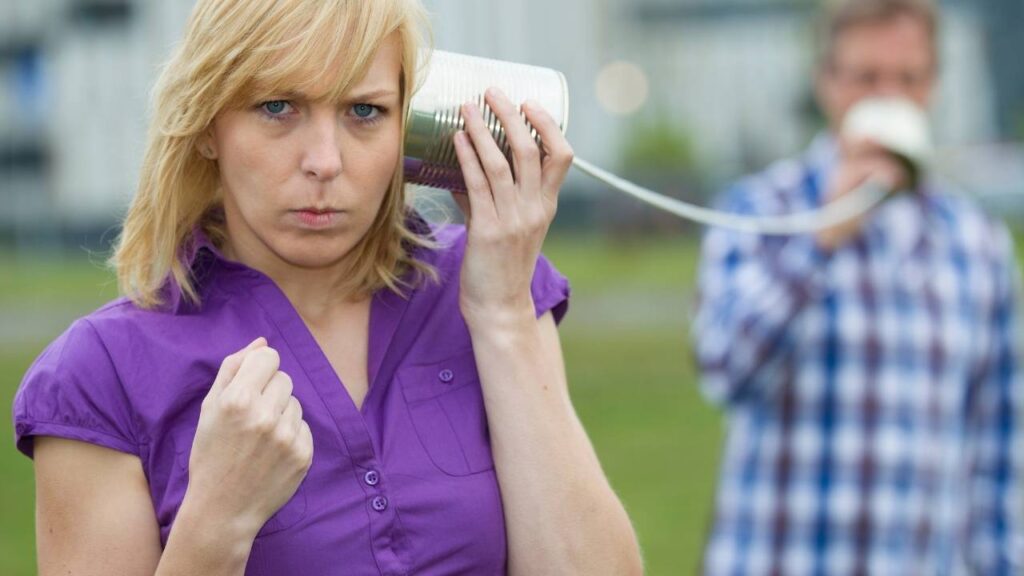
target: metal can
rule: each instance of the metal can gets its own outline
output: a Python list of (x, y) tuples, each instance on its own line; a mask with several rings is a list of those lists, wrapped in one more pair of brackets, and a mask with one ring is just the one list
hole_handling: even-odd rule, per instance
[[(408, 183), (463, 192), (465, 187), (453, 140), (455, 133), (465, 127), (460, 110), (461, 105), (470, 101), (475, 102), (483, 112), (485, 122), (499, 147), (511, 163), (511, 152), (503, 127), (483, 99), (485, 91), (492, 86), (500, 89), (518, 106), (528, 99), (538, 102), (555, 119), (564, 135), (567, 126), (569, 101), (567, 84), (564, 75), (552, 69), (434, 50), (431, 54), (425, 80), (410, 102), (404, 145), (404, 175)], [(535, 129), (529, 126), (532, 135), (540, 146), (540, 139)]]

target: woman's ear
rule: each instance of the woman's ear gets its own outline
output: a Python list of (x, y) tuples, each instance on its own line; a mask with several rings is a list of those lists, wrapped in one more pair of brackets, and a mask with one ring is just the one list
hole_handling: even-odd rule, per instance
[(196, 146), (199, 153), (205, 158), (211, 160), (215, 160), (218, 158), (218, 154), (211, 128), (207, 130), (205, 134), (199, 139)]

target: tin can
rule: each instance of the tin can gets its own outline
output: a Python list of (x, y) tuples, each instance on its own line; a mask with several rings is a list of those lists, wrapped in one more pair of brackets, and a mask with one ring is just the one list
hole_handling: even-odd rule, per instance
[[(567, 127), (569, 103), (567, 83), (564, 75), (552, 69), (434, 50), (431, 54), (425, 80), (410, 102), (405, 138), (404, 165), (405, 180), (410, 183), (465, 193), (465, 185), (453, 142), (454, 134), (465, 126), (460, 110), (462, 104), (472, 101), (482, 110), (486, 124), (502, 152), (511, 163), (511, 151), (503, 127), (484, 100), (484, 93), (490, 87), (499, 87), (519, 108), (525, 100), (535, 100), (553, 117), (564, 134)], [(532, 126), (527, 127), (540, 146), (540, 137)]]

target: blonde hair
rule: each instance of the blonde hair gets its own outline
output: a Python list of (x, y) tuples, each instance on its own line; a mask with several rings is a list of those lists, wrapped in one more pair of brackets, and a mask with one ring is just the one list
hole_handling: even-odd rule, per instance
[[(216, 115), (222, 110), (237, 107), (265, 90), (270, 92), (308, 89), (328, 75), (337, 79), (327, 97), (335, 101), (364, 76), (376, 51), (386, 38), (397, 31), (402, 45), (402, 131), (418, 73), (419, 57), (428, 42), (426, 13), (419, 0), (199, 0), (191, 15), (185, 37), (162, 72), (154, 90), (152, 121), (137, 191), (127, 213), (111, 263), (116, 268), (121, 291), (141, 308), (154, 308), (163, 303), (162, 290), (172, 280), (189, 302), (200, 303), (186, 257), (194, 230), (199, 226), (218, 245), (226, 236), (217, 163), (201, 156), (198, 149)], [(401, 155), (381, 209), (366, 235), (353, 250), (351, 291), (365, 294), (386, 287), (397, 292), (408, 284), (401, 280), (408, 270), (434, 277), (434, 270), (411, 256), (416, 247), (432, 247), (429, 237), (408, 227)]]

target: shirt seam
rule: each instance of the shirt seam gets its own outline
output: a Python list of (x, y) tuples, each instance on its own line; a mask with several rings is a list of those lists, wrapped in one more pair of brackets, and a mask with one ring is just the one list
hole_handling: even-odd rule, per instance
[(141, 454), (141, 446), (145, 443), (140, 441), (140, 436), (138, 424), (139, 417), (133, 405), (124, 385), (124, 379), (119, 368), (113, 359), (109, 351), (109, 347), (103, 337), (89, 318), (83, 318), (83, 322), (94, 335), (102, 348), (109, 364), (113, 370), (116, 377), (117, 383), (131, 416), (130, 426), (133, 438), (128, 441), (134, 444), (138, 454)]
[[(79, 430), (89, 432), (115, 440), (127, 446), (137, 448), (133, 455), (141, 456), (138, 443), (121, 436), (86, 426), (69, 424), (64, 422), (59, 422), (48, 420), (37, 419), (32, 417), (26, 417), (15, 423), (21, 425), (35, 426), (42, 425), (55, 427), (66, 430)], [(28, 430), (19, 434), (19, 436), (47, 436), (47, 434), (36, 434), (33, 430)]]

